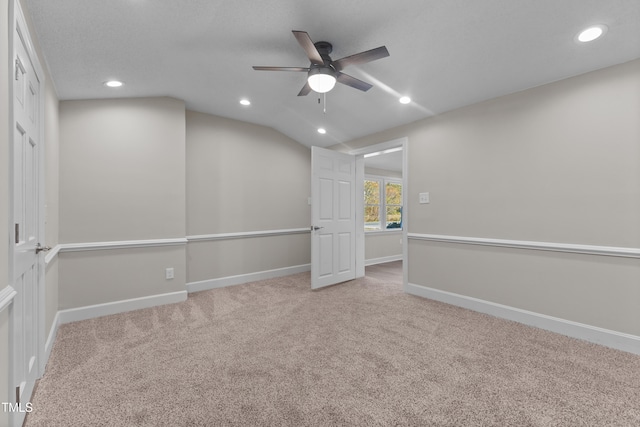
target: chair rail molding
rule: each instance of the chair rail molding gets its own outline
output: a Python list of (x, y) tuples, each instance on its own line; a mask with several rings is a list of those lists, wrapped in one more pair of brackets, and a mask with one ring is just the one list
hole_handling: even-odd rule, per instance
[(14, 298), (17, 293), (13, 287), (8, 285), (4, 289), (0, 290), (0, 313), (12, 303)]
[(47, 265), (51, 263), (57, 256), (61, 250), (61, 248), (62, 248), (60, 244), (57, 244), (46, 254), (45, 259), (45, 264)]
[(310, 228), (292, 228), (290, 229), (283, 229), (265, 230), (211, 234), (195, 235), (177, 238), (157, 239), (93, 242), (71, 243), (64, 243), (58, 244), (52, 248), (50, 252), (45, 256), (45, 264), (50, 264), (60, 253), (69, 252), (88, 251), (117, 249), (170, 246), (185, 245), (190, 242), (224, 240), (263, 237), (310, 233)]
[(572, 253), (592, 255), (609, 256), (632, 258), (640, 258), (640, 248), (620, 247), (588, 245), (529, 241), (498, 239), (470, 237), (428, 234), (408, 233), (408, 239), (461, 244), (490, 246), (520, 249), (537, 250)]
[(187, 238), (169, 238), (167, 239), (132, 240), (124, 241), (90, 242), (82, 243), (70, 243), (60, 244), (59, 252), (68, 252), (94, 250), (115, 249), (132, 248), (147, 247), (170, 246), (183, 245), (187, 243)]
[(296, 234), (301, 234), (310, 233), (310, 228), (292, 228), (290, 229), (258, 230), (256, 231), (221, 233), (214, 234), (192, 235), (185, 237), (189, 242), (196, 241), (203, 241), (226, 240), (233, 239), (252, 238), (259, 237), (278, 236)]
[(187, 238), (170, 238), (166, 239), (158, 239), (138, 240), (118, 241), (96, 242), (72, 243), (66, 243), (55, 245), (45, 257), (45, 264), (49, 264), (61, 253), (68, 252), (91, 251), (114, 249), (141, 248), (148, 247), (174, 246), (187, 245)]

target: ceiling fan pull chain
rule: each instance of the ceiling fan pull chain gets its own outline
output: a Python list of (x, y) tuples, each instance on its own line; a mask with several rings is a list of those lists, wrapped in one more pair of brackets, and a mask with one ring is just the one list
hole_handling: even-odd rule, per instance
[(326, 93), (327, 92), (323, 93), (324, 102), (323, 113), (326, 114)]

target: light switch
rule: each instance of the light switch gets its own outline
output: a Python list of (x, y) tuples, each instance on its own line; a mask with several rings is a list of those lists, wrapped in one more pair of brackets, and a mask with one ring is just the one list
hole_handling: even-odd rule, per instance
[(422, 204), (426, 204), (430, 203), (429, 193), (427, 192), (423, 193), (419, 193), (419, 203)]

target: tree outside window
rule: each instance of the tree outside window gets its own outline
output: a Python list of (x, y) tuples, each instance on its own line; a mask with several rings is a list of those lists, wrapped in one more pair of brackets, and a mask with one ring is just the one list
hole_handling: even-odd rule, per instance
[(402, 184), (396, 180), (380, 177), (367, 177), (364, 182), (364, 225), (365, 229), (370, 231), (377, 230), (402, 229)]
[(394, 182), (385, 182), (385, 193), (386, 215), (386, 229), (402, 229), (402, 184)]

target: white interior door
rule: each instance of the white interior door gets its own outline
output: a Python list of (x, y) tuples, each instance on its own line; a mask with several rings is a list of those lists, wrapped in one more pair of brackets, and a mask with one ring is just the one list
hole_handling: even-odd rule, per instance
[(356, 209), (355, 205), (356, 173), (355, 156), (312, 146), (312, 186), (311, 190), (312, 204), (311, 259), (311, 288), (315, 289), (354, 279), (356, 275)]
[[(40, 331), (41, 301), (43, 276), (42, 255), (38, 255), (39, 239), (42, 233), (40, 189), (42, 148), (40, 139), (42, 122), (41, 111), (41, 87), (39, 79), (29, 54), (31, 45), (21, 12), (16, 1), (13, 40), (13, 98), (12, 102), (13, 120), (13, 225), (12, 233), (13, 259), (13, 283), (17, 293), (13, 303), (12, 317), (13, 321), (12, 336), (13, 356), (12, 360), (13, 384), (16, 389), (15, 399), (23, 410), (30, 397), (35, 383), (39, 375), (39, 360), (41, 352)], [(13, 411), (12, 425), (21, 425), (25, 415), (24, 411)]]

